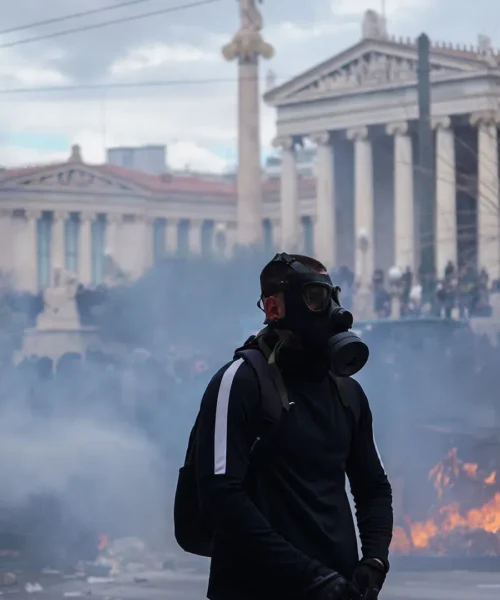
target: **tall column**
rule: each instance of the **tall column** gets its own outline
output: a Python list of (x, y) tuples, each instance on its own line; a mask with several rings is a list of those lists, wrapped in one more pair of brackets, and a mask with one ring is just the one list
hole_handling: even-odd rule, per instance
[(139, 277), (153, 265), (153, 226), (154, 218), (148, 215), (135, 215), (136, 228), (138, 244), (138, 254), (137, 269), (133, 276)]
[(311, 135), (311, 140), (317, 144), (316, 211), (314, 241), (315, 239), (315, 257), (323, 263), (329, 270), (336, 266), (337, 259), (336, 252), (336, 216), (334, 183), (335, 177), (334, 154), (331, 136), (329, 132), (322, 132)]
[(456, 266), (458, 255), (457, 223), (456, 212), (456, 177), (455, 154), (455, 144), (454, 133), (451, 127), (451, 121), (449, 117), (435, 119), (433, 123), (436, 133), (436, 267), (438, 279), (443, 277), (447, 263), (451, 260)]
[(9, 273), (12, 269), (12, 265), (15, 264), (12, 258), (14, 251), (13, 228), (12, 218), (13, 214), (13, 209), (1, 209), (0, 211), (0, 270), (4, 273)]
[(16, 260), (18, 271), (16, 274), (16, 278), (22, 291), (28, 291), (34, 293), (38, 290), (38, 254), (37, 231), (37, 223), (42, 215), (41, 211), (33, 209), (25, 210), (26, 227), (25, 228), (23, 244), (21, 248), (16, 243), (16, 251), (21, 252), (22, 256), (21, 262)]
[(371, 284), (374, 268), (374, 202), (372, 145), (368, 137), (368, 127), (360, 127), (347, 130), (347, 137), (354, 142), (354, 186), (355, 238), (356, 242), (355, 251), (355, 272), (363, 288)]
[(201, 253), (201, 231), (203, 220), (199, 219), (190, 219), (189, 228), (189, 251), (191, 255), (199, 256)]
[(411, 137), (408, 133), (408, 122), (402, 122), (387, 124), (387, 134), (394, 137), (394, 234), (395, 264), (401, 268), (410, 267), (414, 272), (417, 266), (415, 248), (414, 196), (413, 177), (413, 153)]
[(498, 135), (497, 128), (499, 121), (499, 114), (495, 111), (472, 114), (470, 121), (472, 125), (478, 127), (478, 181), (477, 204), (477, 221), (478, 267), (486, 269), (490, 276), (490, 280), (500, 279), (500, 223), (498, 153)]
[(168, 218), (166, 225), (166, 249), (168, 255), (176, 255), (178, 251), (178, 229), (179, 219)]
[(300, 249), (301, 234), (300, 225), (299, 197), (297, 167), (296, 164), (296, 147), (297, 143), (295, 139), (291, 137), (279, 138), (274, 141), (274, 146), (282, 148), (281, 171), (280, 195), (281, 237), (281, 251), (292, 253)]
[(273, 48), (263, 40), (260, 31), (262, 27), (262, 17), (256, 6), (256, 0), (239, 0), (240, 16), (240, 27), (230, 43), (223, 47), (223, 55), (226, 60), (238, 59), (238, 168), (237, 191), (237, 243), (241, 246), (250, 246), (263, 243), (263, 216), (262, 177), (260, 159), (260, 130), (259, 57), (270, 58), (275, 54)]
[(120, 226), (123, 221), (123, 215), (115, 213), (107, 213), (106, 216), (106, 254), (116, 261), (119, 253), (119, 230)]
[(55, 269), (65, 269), (65, 223), (68, 218), (68, 213), (63, 211), (54, 211), (52, 221), (51, 250), (51, 270), (53, 274)]
[(81, 212), (79, 219), (80, 223), (79, 228), (79, 240), (78, 261), (79, 259), (78, 276), (79, 282), (86, 287), (90, 287), (92, 283), (92, 223), (96, 217), (96, 213), (86, 212)]

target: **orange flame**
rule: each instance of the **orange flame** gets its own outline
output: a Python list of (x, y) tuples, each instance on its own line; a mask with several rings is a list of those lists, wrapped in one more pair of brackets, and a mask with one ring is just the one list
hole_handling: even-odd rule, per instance
[[(487, 536), (496, 536), (489, 545), (483, 547), (483, 553), (500, 554), (500, 490), (491, 497), (491, 486), (497, 485), (497, 475), (495, 471), (485, 476), (477, 464), (464, 462), (459, 459), (457, 449), (453, 447), (445, 458), (430, 470), (429, 479), (433, 484), (440, 502), (444, 500), (446, 493), (457, 485), (463, 478), (473, 481), (478, 490), (483, 494), (483, 502), (478, 508), (461, 509), (459, 502), (454, 501), (444, 505), (435, 511), (433, 515), (424, 521), (413, 522), (408, 518), (406, 526), (395, 527), (391, 549), (394, 554), (405, 554), (431, 549), (437, 553), (445, 553), (446, 543), (452, 533), (461, 533), (464, 547), (469, 548), (475, 544), (472, 534), (482, 533)], [(490, 498), (484, 502), (484, 496)]]
[(99, 540), (98, 547), (99, 551), (103, 551), (109, 544), (109, 536), (108, 536), (104, 534), (100, 534), (99, 536)]

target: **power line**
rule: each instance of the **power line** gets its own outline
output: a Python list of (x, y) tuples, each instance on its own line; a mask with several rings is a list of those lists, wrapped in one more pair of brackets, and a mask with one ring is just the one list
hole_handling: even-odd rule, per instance
[(85, 31), (103, 28), (109, 26), (128, 22), (169, 13), (185, 10), (219, 2), (221, 0), (198, 0), (198, 1), (149, 12), (127, 17), (119, 18), (95, 24), (91, 24), (84, 26), (72, 28), (52, 33), (6, 43), (0, 44), (0, 48), (9, 48), (34, 42), (68, 35)]
[[(234, 78), (217, 78), (195, 79), (163, 80), (136, 82), (124, 82), (96, 84), (83, 84), (64, 86), (52, 86), (40, 87), (0, 89), (0, 95), (12, 95), (36, 93), (70, 92), (85, 91), (97, 91), (117, 89), (135, 89), (157, 87), (167, 87), (195, 85), (202, 85), (224, 83), (236, 83), (242, 79)], [(261, 81), (261, 77), (250, 77), (249, 79)]]
[(152, 0), (128, 0), (128, 1), (102, 7), (79, 12), (59, 17), (56, 17), (6, 29), (0, 31), (0, 35), (4, 35), (36, 27), (40, 27), (79, 18), (101, 13), (146, 2), (150, 2)]

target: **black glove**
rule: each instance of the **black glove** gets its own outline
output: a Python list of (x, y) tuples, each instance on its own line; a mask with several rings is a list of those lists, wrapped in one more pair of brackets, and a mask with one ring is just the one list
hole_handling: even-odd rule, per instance
[(331, 571), (326, 574), (318, 576), (313, 582), (305, 591), (304, 597), (308, 600), (349, 600), (348, 585), (349, 587), (348, 581), (336, 572)]
[(377, 600), (379, 592), (382, 588), (386, 578), (387, 570), (386, 566), (374, 559), (370, 558), (365, 558), (360, 561), (353, 573), (352, 582), (352, 588), (355, 595), (357, 591), (363, 600)]

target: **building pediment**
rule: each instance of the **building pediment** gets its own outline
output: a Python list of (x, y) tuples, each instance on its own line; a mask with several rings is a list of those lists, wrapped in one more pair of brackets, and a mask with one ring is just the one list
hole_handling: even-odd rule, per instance
[[(289, 81), (267, 92), (263, 98), (271, 105), (277, 105), (317, 98), (339, 93), (351, 93), (356, 90), (362, 91), (387, 86), (401, 85), (416, 81), (418, 56), (416, 43), (383, 39), (364, 39), (357, 44)], [(484, 70), (488, 65), (487, 58), (463, 49), (448, 47), (432, 47), (430, 56), (431, 70), (431, 78), (437, 78)]]
[(144, 192), (143, 188), (134, 183), (113, 175), (109, 175), (99, 168), (77, 163), (64, 164), (34, 168), (19, 169), (12, 172), (5, 171), (0, 181), (0, 187), (17, 187), (27, 191), (48, 190), (55, 192), (85, 192), (116, 193), (120, 194), (137, 192), (138, 193)]

